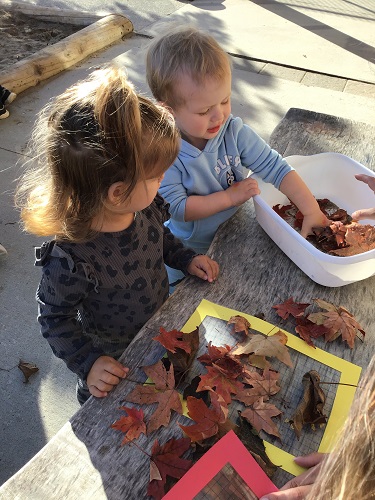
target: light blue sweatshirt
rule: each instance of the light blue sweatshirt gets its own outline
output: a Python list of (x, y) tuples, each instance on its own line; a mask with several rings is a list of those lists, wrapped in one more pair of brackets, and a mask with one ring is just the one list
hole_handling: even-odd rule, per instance
[(264, 180), (279, 188), (282, 180), (287, 173), (294, 169), (254, 131), (248, 126), (244, 124), (241, 118), (230, 116), (216, 137), (208, 141), (203, 152), (184, 140), (181, 141), (181, 149), (175, 162), (166, 172), (159, 191), (169, 204), (171, 217), (166, 223), (172, 233), (182, 241), (184, 245), (192, 248), (199, 253), (206, 253), (220, 224), (226, 221), (237, 211), (239, 207), (233, 207), (202, 219), (193, 221), (185, 221), (185, 210), (187, 198), (192, 195), (208, 195), (215, 192), (224, 191), (234, 183), (245, 179), (243, 167), (247, 168)]

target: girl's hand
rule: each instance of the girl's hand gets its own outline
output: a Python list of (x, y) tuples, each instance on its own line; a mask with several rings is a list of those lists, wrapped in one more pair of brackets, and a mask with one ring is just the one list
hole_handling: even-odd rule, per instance
[(319, 209), (313, 213), (304, 215), (302, 227), (300, 235), (306, 238), (310, 234), (312, 234), (312, 227), (324, 227), (330, 225), (331, 222), (329, 220)]
[(123, 366), (120, 362), (109, 356), (100, 356), (94, 363), (91, 368), (87, 377), (87, 383), (90, 393), (94, 396), (100, 398), (107, 396), (110, 391), (119, 383), (121, 379), (125, 378), (128, 374), (129, 368)]
[(225, 193), (230, 197), (230, 206), (239, 206), (254, 196), (261, 193), (260, 192), (257, 181), (254, 179), (249, 177), (247, 178), (235, 183), (227, 189), (226, 189)]
[(271, 493), (264, 496), (259, 500), (302, 500), (306, 498), (311, 489), (312, 485), (315, 481), (318, 475), (321, 465), (326, 454), (318, 453), (314, 453), (301, 457), (296, 457), (295, 462), (299, 465), (308, 469), (300, 475), (294, 478), (288, 482), (281, 488), (279, 492)]
[(212, 282), (216, 280), (219, 274), (219, 266), (217, 262), (205, 255), (198, 255), (193, 258), (188, 267), (187, 270), (189, 273), (209, 282)]
[[(354, 220), (371, 219), (375, 219), (375, 206), (374, 208), (362, 209), (353, 212), (352, 217)], [(356, 174), (355, 177), (356, 179), (365, 183), (375, 192), (375, 177), (370, 176), (363, 174)]]

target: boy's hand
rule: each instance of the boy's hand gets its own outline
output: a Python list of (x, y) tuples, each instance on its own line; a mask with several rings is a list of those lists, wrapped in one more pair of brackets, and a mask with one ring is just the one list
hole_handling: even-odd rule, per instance
[[(375, 206), (374, 208), (362, 209), (353, 212), (352, 217), (354, 220), (371, 219), (375, 219)], [(356, 174), (355, 177), (356, 179), (365, 183), (375, 192), (375, 177), (370, 176), (363, 174)]]
[(300, 235), (306, 238), (310, 234), (312, 234), (312, 227), (324, 227), (330, 225), (331, 223), (327, 217), (319, 210), (312, 213), (304, 215), (302, 227)]
[(305, 456), (295, 458), (295, 462), (299, 465), (308, 469), (299, 476), (295, 477), (284, 485), (279, 492), (271, 493), (264, 496), (259, 500), (301, 500), (306, 498), (312, 487), (312, 485), (315, 481), (318, 475), (321, 465), (326, 454), (320, 453), (313, 453)]
[(260, 192), (257, 181), (254, 179), (249, 177), (247, 178), (235, 183), (224, 192), (229, 196), (230, 200), (231, 206), (239, 206), (254, 196), (261, 193)]
[(217, 262), (205, 255), (198, 255), (193, 258), (188, 267), (187, 270), (189, 273), (209, 282), (212, 282), (216, 280), (219, 274), (219, 266)]
[(100, 398), (107, 396), (110, 391), (119, 383), (121, 379), (125, 378), (128, 374), (129, 368), (124, 367), (120, 362), (109, 356), (100, 356), (94, 363), (91, 368), (87, 377), (87, 383), (90, 393), (94, 396)]

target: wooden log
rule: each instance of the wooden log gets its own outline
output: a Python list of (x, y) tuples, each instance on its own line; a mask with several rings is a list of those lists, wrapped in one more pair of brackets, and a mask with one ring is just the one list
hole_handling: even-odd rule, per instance
[(0, 84), (17, 94), (55, 75), (79, 62), (90, 55), (110, 45), (121, 38), (125, 35), (133, 31), (133, 25), (130, 20), (124, 16), (115, 14), (107, 16), (74, 34), (69, 36), (53, 45), (39, 51), (33, 55), (18, 62), (11, 68), (0, 72)]

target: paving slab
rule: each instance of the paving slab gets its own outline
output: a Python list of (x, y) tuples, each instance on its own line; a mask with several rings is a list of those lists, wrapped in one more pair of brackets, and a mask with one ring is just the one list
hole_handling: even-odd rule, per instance
[(329, 0), (330, 11), (311, 7), (310, 1), (309, 16), (286, 4), (272, 0), (226, 0), (219, 3), (215, 0), (196, 0), (171, 14), (167, 19), (156, 23), (141, 32), (152, 34), (161, 30), (164, 23), (166, 30), (175, 25), (192, 24), (206, 30), (216, 37), (226, 51), (262, 61), (274, 62), (287, 66), (366, 82), (375, 83), (375, 32), (374, 28), (375, 14), (371, 9), (370, 0), (366, 0), (356, 7), (357, 16), (353, 19), (352, 10), (348, 10), (348, 3), (340, 0)]

